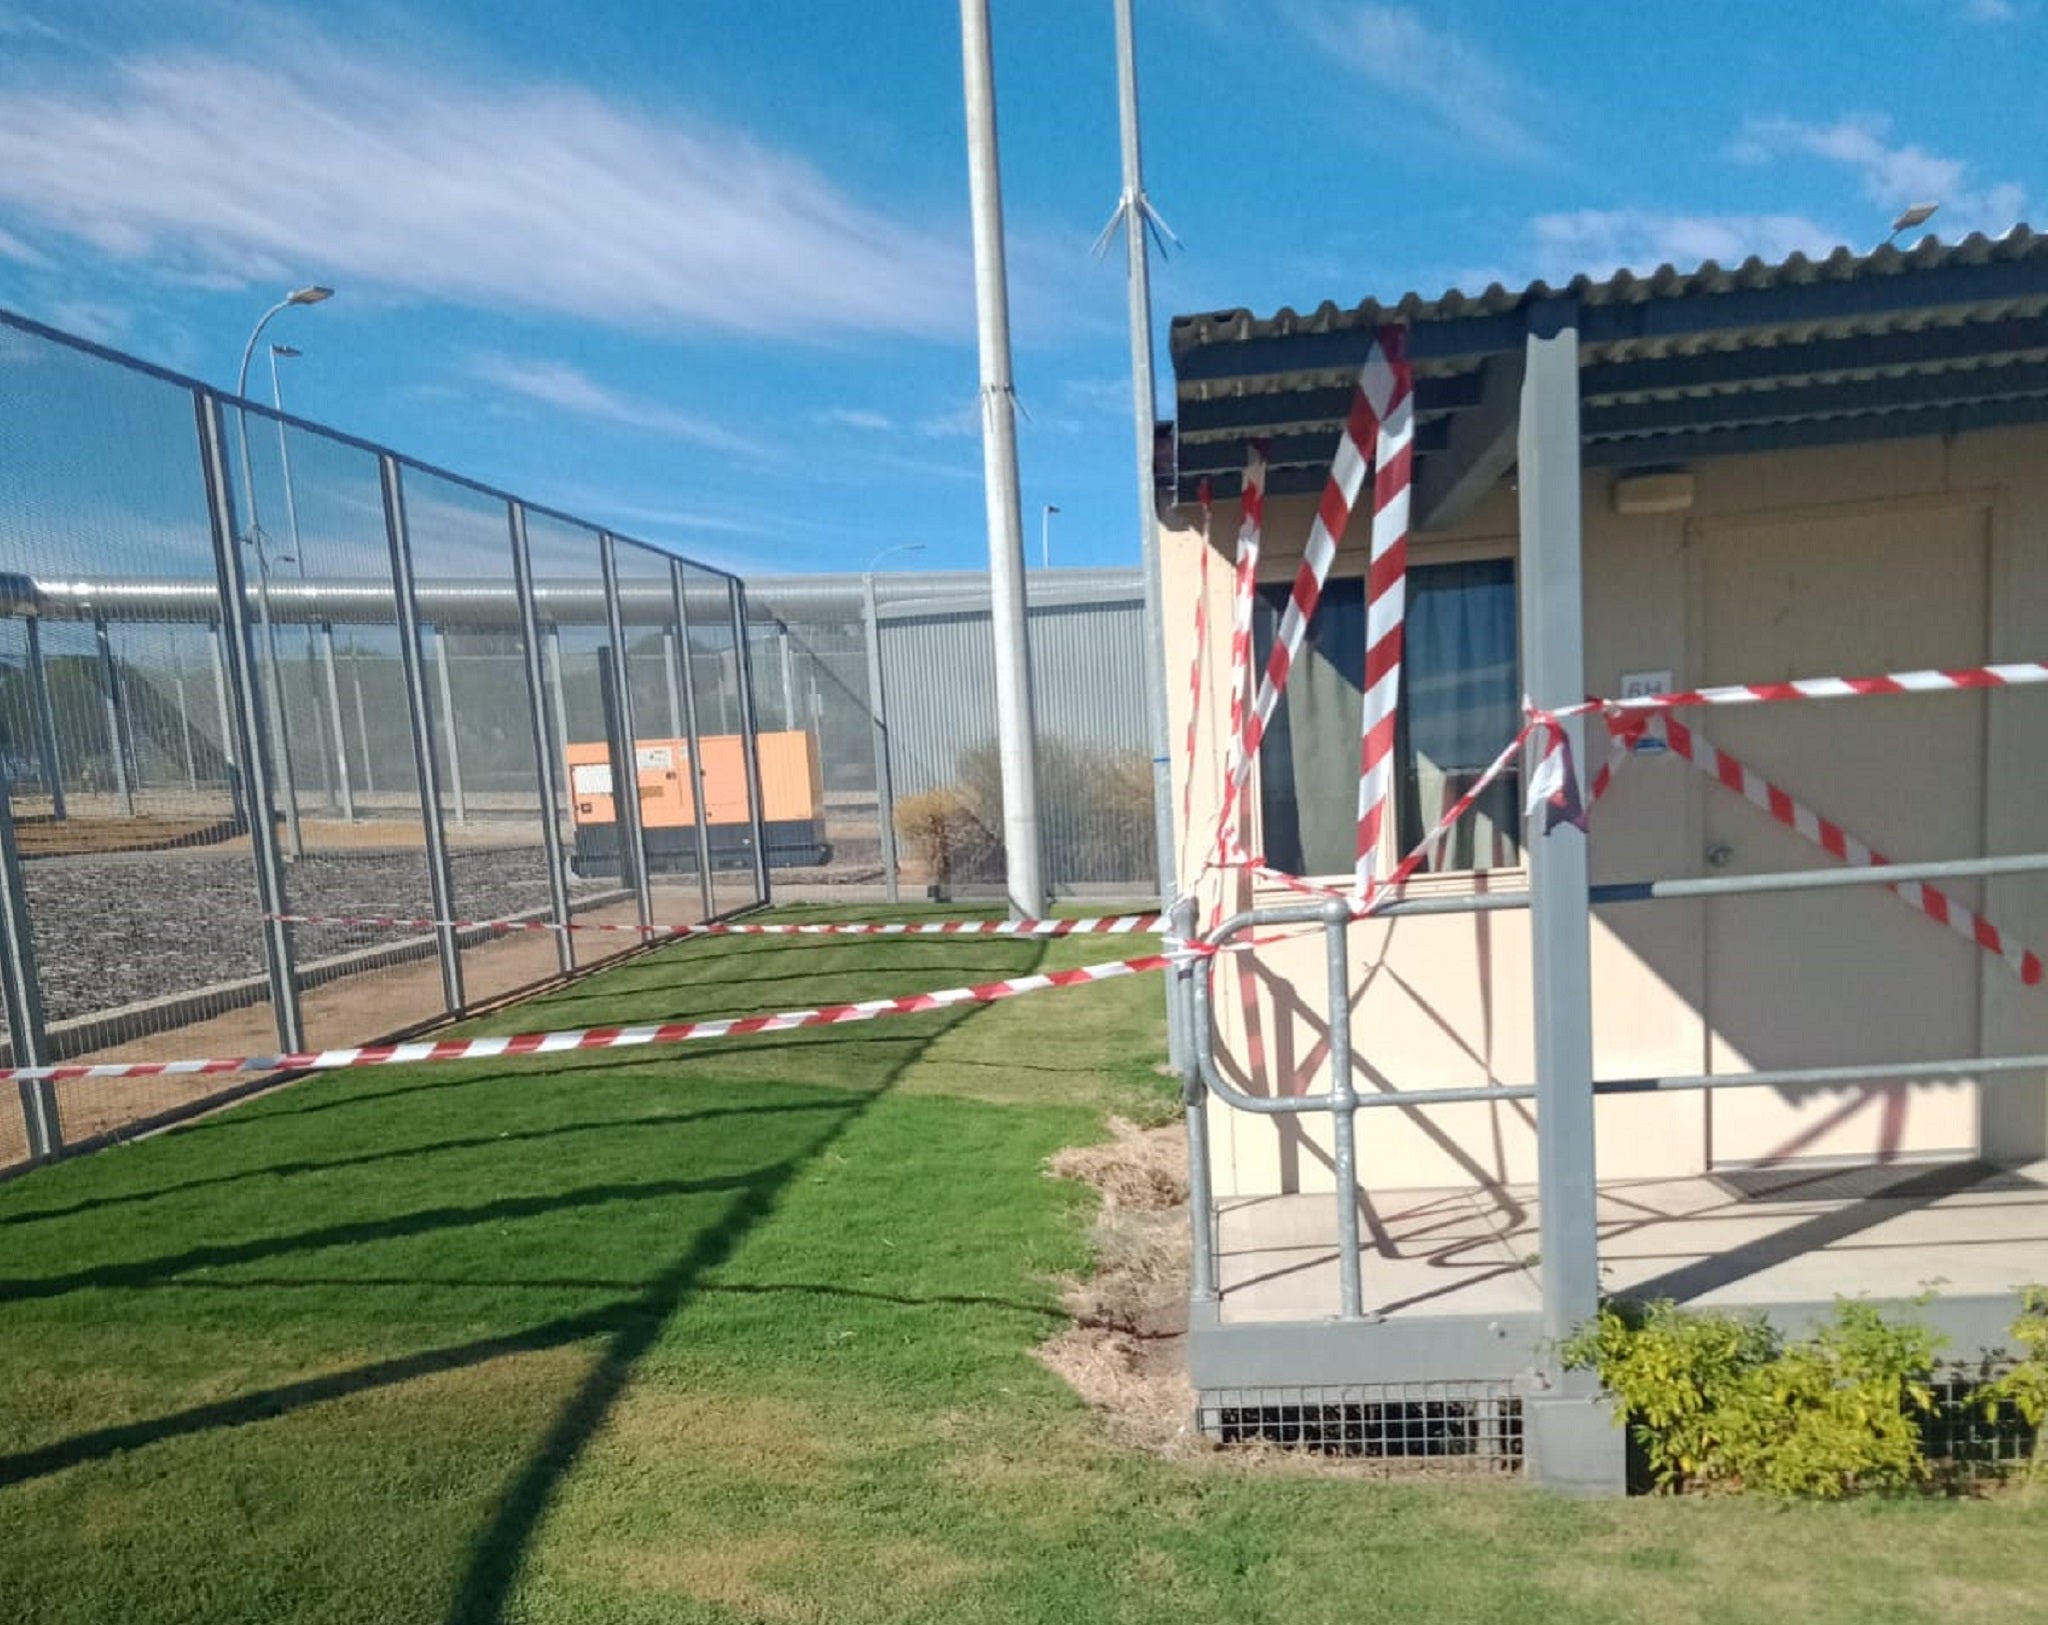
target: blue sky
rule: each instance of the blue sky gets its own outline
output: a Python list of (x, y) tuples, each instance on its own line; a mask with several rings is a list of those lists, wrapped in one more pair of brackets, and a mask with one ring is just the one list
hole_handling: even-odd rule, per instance
[[(949, 1), (447, 0), (294, 8), (221, 0), (0, 0), (0, 305), (226, 384), (251, 321), (283, 289), (317, 279), (340, 295), (271, 329), (306, 352), (286, 373), (290, 409), (743, 571), (857, 569), (884, 546), (921, 543), (898, 567), (976, 567), (985, 556), (956, 6)], [(2038, 89), (2048, 38), (2042, 0), (1794, 0), (1757, 4), (1137, 0), (1148, 190), (1185, 245), (1154, 273), (1159, 333), (1173, 312), (1360, 298), (1877, 241), (1904, 202), (1938, 197), (1941, 235), (2005, 229), (2048, 194), (2048, 101)], [(1118, 193), (1110, 0), (993, 0), (1028, 536), (1051, 501), (1057, 562), (1126, 563), (1136, 556), (1121, 265), (1088, 252)]]

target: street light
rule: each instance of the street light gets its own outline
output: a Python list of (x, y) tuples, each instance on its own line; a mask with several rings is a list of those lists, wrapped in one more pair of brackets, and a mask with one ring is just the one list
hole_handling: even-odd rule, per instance
[(1050, 503), (1043, 505), (1041, 519), (1041, 567), (1046, 569), (1050, 568), (1049, 535), (1049, 527), (1050, 517), (1063, 511), (1056, 505)]
[(871, 576), (882, 559), (897, 553), (923, 552), (928, 544), (920, 542), (893, 544), (881, 550), (870, 559), (863, 573)]
[(1889, 234), (1880, 247), (1889, 246), (1901, 233), (1924, 225), (1937, 211), (1940, 206), (1939, 202), (1929, 201), (1909, 205), (1894, 220)]
[[(265, 661), (273, 697), (271, 729), (281, 779), (289, 856), (295, 860), (304, 855), (293, 768), (283, 725), (283, 697), (273, 624), (270, 613), (268, 560), (258, 515), (245, 405), (238, 405), (244, 499), (248, 514), (245, 541), (252, 547), (257, 561), (259, 618), (265, 646)], [(238, 402), (246, 402), (248, 371), (256, 344), (269, 322), (288, 307), (320, 304), (333, 296), (333, 289), (320, 285), (310, 285), (292, 291), (263, 313), (250, 334), (242, 353), (236, 388)]]

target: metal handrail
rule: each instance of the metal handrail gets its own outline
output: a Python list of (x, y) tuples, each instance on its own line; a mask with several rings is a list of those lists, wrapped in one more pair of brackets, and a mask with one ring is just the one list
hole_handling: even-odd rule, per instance
[[(1217, 951), (1246, 931), (1271, 926), (1319, 924), (1324, 928), (1329, 985), (1331, 1089), (1317, 1095), (1251, 1096), (1224, 1077), (1215, 1057), (1213, 951), (1185, 957), (1173, 973), (1186, 981), (1185, 1009), (1191, 1026), (1183, 1082), (1190, 1160), (1191, 1298), (1212, 1303), (1218, 1295), (1206, 1103), (1211, 1093), (1241, 1111), (1265, 1117), (1331, 1113), (1337, 1200), (1341, 1319), (1375, 1320), (1363, 1311), (1355, 1171), (1355, 1120), (1357, 1111), (1533, 1100), (1538, 1092), (1534, 1084), (1500, 1084), (1358, 1095), (1351, 1077), (1347, 935), (1350, 925), (1375, 918), (1527, 909), (1527, 892), (1395, 900), (1361, 915), (1343, 898), (1240, 911), (1197, 939), (1193, 900), (1177, 902), (1171, 916), (1176, 937)], [(1741, 1073), (1632, 1077), (1591, 1081), (1595, 1097), (1766, 1087), (1816, 1088), (1918, 1079), (1959, 1078), (1993, 1081), (2016, 1074), (2048, 1070), (2048, 1052), (2022, 1055), (1758, 1070)], [(1603, 904), (1962, 878), (2048, 871), (2048, 853), (1842, 869), (1611, 884), (1588, 888), (1592, 902)]]

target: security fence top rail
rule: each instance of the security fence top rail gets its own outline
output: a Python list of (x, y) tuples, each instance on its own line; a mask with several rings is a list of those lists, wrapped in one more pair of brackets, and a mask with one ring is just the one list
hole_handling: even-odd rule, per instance
[[(0, 618), (204, 623), (218, 617), (218, 597), (212, 583), (190, 578), (130, 576), (113, 577), (0, 573)], [(273, 577), (266, 589), (253, 582), (244, 589), (251, 602), (266, 590), (270, 617), (283, 624), (396, 624), (390, 585), (386, 578)], [(753, 609), (777, 621), (859, 621), (864, 611), (860, 576), (756, 578), (747, 585)], [(516, 591), (509, 583), (424, 577), (414, 583), (422, 619), (460, 630), (516, 630), (520, 623)], [(986, 573), (962, 572), (892, 581), (881, 595), (883, 620), (952, 614), (987, 614), (988, 592)], [(1140, 587), (1134, 572), (1118, 570), (1050, 571), (1032, 584), (1032, 610), (1138, 602)], [(603, 579), (595, 572), (587, 578), (537, 577), (532, 585), (539, 619), (561, 625), (606, 625)], [(620, 616), (628, 626), (667, 625), (674, 617), (666, 583), (628, 578), (619, 583)], [(725, 613), (723, 575), (718, 583), (689, 583), (692, 610), (722, 618)]]
[[(0, 308), (0, 329), (11, 329), (79, 353), (95, 357), (125, 371), (144, 375), (217, 400), (222, 408), (243, 418), (252, 417), (381, 458), (390, 457), (406, 470), (435, 478), (505, 504), (519, 503), (529, 516), (545, 516), (584, 530), (607, 529), (566, 511), (530, 501), (519, 495), (406, 454), (388, 446), (223, 390), (196, 378), (63, 331)], [(691, 568), (730, 579), (731, 573), (686, 557)], [(638, 540), (617, 532), (620, 540)]]

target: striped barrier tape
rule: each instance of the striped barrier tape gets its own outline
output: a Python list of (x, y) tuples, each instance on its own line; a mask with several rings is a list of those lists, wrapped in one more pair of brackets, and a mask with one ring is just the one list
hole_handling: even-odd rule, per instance
[(1413, 382), (1400, 327), (1382, 327), (1368, 356), (1360, 386), (1378, 423), (1374, 465), (1374, 505), (1365, 593), (1366, 629), (1354, 894), (1361, 899), (1370, 895), (1391, 779), (1404, 637), (1406, 568), (1414, 428)]
[(1610, 713), (1657, 712), (1701, 706), (2004, 688), (2048, 682), (2048, 661), (1993, 664), (1967, 668), (1918, 670), (1862, 677), (1829, 677), (1713, 687), (1616, 699), (1594, 699), (1553, 713), (1560, 718), (1602, 711)]
[[(1776, 821), (1851, 867), (1886, 867), (1892, 862), (1837, 824), (1796, 799), (1739, 760), (1693, 732), (1672, 715), (1662, 719), (1672, 750), (1714, 781), (1744, 797)], [(2044, 978), (2044, 963), (2036, 953), (2015, 942), (2008, 942), (2001, 930), (1934, 886), (1916, 882), (1902, 882), (1887, 889), (1911, 907), (1999, 958), (2025, 986), (2038, 986)]]
[(989, 936), (1040, 939), (1078, 935), (1149, 934), (1167, 929), (1163, 915), (1154, 913), (1072, 919), (779, 923), (714, 922), (680, 925), (649, 925), (597, 922), (563, 922), (523, 919), (454, 919), (373, 915), (278, 914), (265, 917), (281, 924), (417, 930), (435, 929), (619, 933), (651, 938), (676, 939), (704, 936)]
[(967, 1005), (988, 1004), (1036, 992), (1162, 970), (1190, 956), (1205, 957), (1215, 950), (1189, 943), (1161, 953), (920, 994), (776, 1013), (624, 1027), (597, 1027), (490, 1037), (420, 1041), (236, 1058), (70, 1064), (0, 1068), (0, 1082), (71, 1082), (132, 1078), (343, 1070), (359, 1067), (513, 1057), (660, 1045), (839, 1025)]

